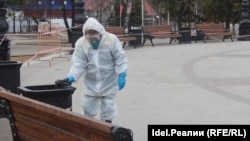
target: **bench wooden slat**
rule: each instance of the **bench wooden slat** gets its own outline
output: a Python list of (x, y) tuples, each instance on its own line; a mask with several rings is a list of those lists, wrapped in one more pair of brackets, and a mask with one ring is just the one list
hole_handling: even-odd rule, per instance
[(173, 40), (174, 39), (178, 39), (179, 43), (181, 43), (180, 41), (181, 35), (176, 33), (177, 32), (172, 32), (171, 27), (168, 25), (159, 25), (155, 26), (151, 25), (146, 25), (148, 26), (144, 26), (143, 31), (144, 31), (144, 35), (143, 44), (144, 45), (147, 39), (149, 39), (152, 45), (153, 46), (154, 46), (153, 39), (155, 38), (159, 39), (163, 39), (170, 38), (170, 42), (169, 43), (171, 44)]
[[(34, 109), (29, 107), (30, 106), (24, 106), (23, 104), (11, 103), (10, 104), (12, 105), (12, 109), (18, 113), (14, 114), (14, 116), (16, 116), (15, 124), (21, 123), (19, 124), (26, 124), (21, 121), (20, 115), (23, 115), (23, 117), (34, 119), (33, 121), (30, 121), (31, 127), (36, 125), (37, 124), (47, 123), (42, 125), (47, 127), (47, 128), (51, 129), (53, 126), (64, 130), (64, 132), (74, 132), (75, 136), (84, 137), (91, 135), (92, 132), (95, 132), (95, 136), (100, 136), (101, 138), (106, 137), (104, 138), (108, 137), (104, 135), (109, 134), (110, 130), (110, 129), (105, 126), (95, 125), (90, 125), (94, 123), (92, 123), (92, 119), (84, 119), (86, 120), (80, 119), (84, 122), (81, 124), (79, 124), (79, 121), (75, 123), (73, 118), (69, 117), (63, 113), (58, 112), (56, 116), (52, 116), (51, 114), (40, 114), (44, 112), (42, 108), (31, 106), (35, 108)], [(47, 111), (53, 113), (55, 113), (52, 111)], [(104, 130), (105, 131), (107, 132), (103, 134)], [(29, 112), (27, 112), (27, 109), (29, 109)], [(81, 120), (76, 118), (75, 120)], [(99, 126), (99, 130), (101, 131), (97, 131)], [(23, 128), (19, 128), (20, 131)], [(61, 132), (59, 132), (55, 134), (59, 134)], [(65, 133), (61, 133), (62, 136)], [(48, 127), (48, 126), (52, 126), (52, 127)], [(95, 129), (92, 128), (95, 127)], [(27, 125), (22, 125), (25, 126)], [(40, 133), (39, 131), (38, 134)], [(73, 135), (72, 138), (74, 137)]]
[(198, 24), (194, 25), (196, 26), (196, 31), (201, 33), (202, 35), (202, 37), (204, 41), (205, 44), (208, 37), (209, 38), (211, 36), (220, 36), (218, 37), (222, 36), (223, 38), (223, 42), (226, 38), (230, 38), (232, 42), (233, 41), (232, 37), (233, 35), (234, 34), (230, 32), (225, 30), (224, 25), (225, 24)]
[(23, 132), (18, 132), (19, 137), (23, 140), (26, 141), (41, 141), (33, 137), (29, 134), (21, 133)]
[[(82, 138), (79, 136), (73, 135), (69, 132), (64, 130), (62, 130), (59, 128), (55, 128), (55, 126), (52, 126), (39, 121), (40, 120), (35, 120), (32, 118), (18, 114), (14, 116), (20, 120), (17, 122), (15, 122), (16, 127), (24, 132), (22, 133), (25, 134), (29, 135), (29, 134), (33, 135), (32, 138), (35, 138), (39, 140), (54, 141), (58, 141), (62, 139), (66, 140), (79, 141), (87, 141), (86, 139)], [(40, 133), (43, 132), (42, 134)], [(55, 136), (56, 135), (58, 136)]]

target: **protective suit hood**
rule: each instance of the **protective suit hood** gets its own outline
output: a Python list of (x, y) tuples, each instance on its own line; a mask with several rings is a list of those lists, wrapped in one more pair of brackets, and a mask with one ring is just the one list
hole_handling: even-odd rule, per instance
[(89, 17), (85, 23), (84, 22), (83, 29), (83, 35), (84, 33), (84, 36), (86, 31), (91, 29), (96, 31), (102, 34), (103, 36), (105, 32), (105, 27), (104, 29), (103, 25), (100, 24), (95, 18)]

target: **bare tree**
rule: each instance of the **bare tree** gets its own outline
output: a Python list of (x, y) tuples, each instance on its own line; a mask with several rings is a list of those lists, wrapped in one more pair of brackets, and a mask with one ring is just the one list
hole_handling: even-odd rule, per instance
[(92, 2), (91, 0), (90, 7), (92, 7), (95, 12), (97, 13), (97, 17), (98, 17), (100, 22), (102, 22), (103, 12), (103, 11), (105, 7), (109, 1), (107, 0), (93, 0)]
[(125, 0), (126, 8), (125, 22), (124, 24), (125, 30), (125, 32), (129, 32), (128, 31), (129, 17), (131, 12), (132, 4), (132, 0)]

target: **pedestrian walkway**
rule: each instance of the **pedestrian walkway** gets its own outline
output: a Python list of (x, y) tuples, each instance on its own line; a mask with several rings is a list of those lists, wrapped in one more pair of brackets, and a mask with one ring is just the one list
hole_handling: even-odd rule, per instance
[[(147, 141), (147, 128), (148, 124), (250, 124), (250, 54), (249, 41), (241, 42), (237, 41), (233, 42), (226, 42), (216, 41), (204, 44), (204, 42), (188, 44), (164, 44), (153, 46), (149, 45), (135, 49), (129, 47), (125, 48), (129, 63), (129, 67), (125, 89), (120, 92), (116, 101), (118, 109), (118, 114), (113, 123), (133, 130), (135, 141)], [(66, 77), (70, 67), (71, 63), (62, 59), (55, 59), (52, 64), (50, 68), (47, 62), (38, 62), (33, 64), (28, 67), (24, 64), (21, 68), (21, 86), (36, 85), (54, 84), (55, 80)], [(73, 96), (73, 112), (81, 113), (81, 94), (83, 82), (81, 80), (73, 84), (77, 89)], [(13, 47), (10, 52), (14, 52), (17, 47)]]

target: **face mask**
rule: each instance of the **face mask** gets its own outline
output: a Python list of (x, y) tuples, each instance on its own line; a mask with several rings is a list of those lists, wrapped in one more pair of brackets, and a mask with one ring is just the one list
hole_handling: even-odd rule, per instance
[(96, 40), (98, 41), (90, 41), (90, 43), (93, 49), (98, 49), (100, 42), (100, 40)]
[(91, 45), (93, 49), (98, 49), (98, 47), (100, 43), (101, 38), (101, 34), (99, 33), (95, 33), (97, 34), (87, 34), (86, 37), (87, 39)]

